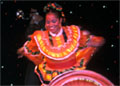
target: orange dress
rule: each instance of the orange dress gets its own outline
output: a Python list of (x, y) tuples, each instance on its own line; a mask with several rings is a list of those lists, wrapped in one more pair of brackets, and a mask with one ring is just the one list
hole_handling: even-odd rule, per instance
[(73, 70), (81, 70), (86, 68), (87, 61), (88, 62), (90, 59), (92, 54), (95, 52), (96, 48), (96, 47), (87, 46), (87, 43), (91, 40), (95, 42), (96, 44), (100, 42), (103, 38), (102, 37), (98, 37), (92, 36), (91, 35), (86, 33), (85, 31), (81, 31), (79, 27), (74, 25), (70, 25), (72, 26), (66, 26), (62, 27), (62, 29), (61, 34), (60, 34), (56, 36), (51, 36), (48, 31), (35, 31), (31, 38), (31, 41), (27, 42), (25, 45), (25, 49), (26, 53), (30, 53), (31, 57), (32, 56), (36, 55), (39, 59), (40, 61), (38, 65), (37, 66), (39, 70), (42, 75), (43, 79), (46, 81), (50, 81), (56, 76), (63, 73), (63, 72)]

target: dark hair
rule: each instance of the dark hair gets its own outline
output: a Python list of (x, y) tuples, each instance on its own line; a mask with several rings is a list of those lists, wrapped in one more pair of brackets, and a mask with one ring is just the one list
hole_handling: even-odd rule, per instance
[(53, 14), (57, 14), (56, 15), (59, 19), (62, 18), (62, 22), (64, 26), (65, 20), (65, 16), (63, 11), (62, 10), (62, 6), (56, 3), (49, 3), (45, 6), (44, 7), (44, 11), (47, 15), (49, 12), (55, 13)]
[(48, 14), (50, 12), (54, 13), (57, 17), (58, 18), (60, 19), (61, 17), (62, 19), (61, 12), (54, 10), (56, 9), (49, 8), (49, 10), (47, 10), (46, 14)]

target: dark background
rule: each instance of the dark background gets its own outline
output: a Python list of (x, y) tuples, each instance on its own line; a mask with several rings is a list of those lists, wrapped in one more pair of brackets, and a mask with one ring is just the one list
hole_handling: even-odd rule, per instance
[[(105, 43), (93, 57), (88, 64), (87, 69), (94, 71), (101, 74), (107, 78), (116, 85), (119, 85), (119, 38), (120, 40), (119, 31), (119, 1), (68, 1), (64, 2), (62, 1), (56, 2), (64, 7), (63, 8), (67, 21), (68, 24), (72, 24), (79, 25), (83, 26), (83, 28), (88, 30), (93, 34), (98, 36), (102, 36), (104, 37), (106, 41)], [(17, 49), (21, 47), (25, 41), (25, 32), (29, 22), (29, 20), (19, 19), (16, 17), (16, 13), (18, 9), (22, 9), (25, 15), (25, 17), (29, 17), (30, 8), (35, 8), (39, 10), (40, 15), (44, 16), (43, 11), (43, 7), (49, 1), (41, 1), (37, 2), (29, 1), (19, 1), (13, 0), (15, 1), (1, 1), (1, 28), (1, 44), (2, 42), (1, 49), (1, 61), (2, 59), (1, 66), (1, 84), (4, 85), (22, 85), (24, 84), (24, 80), (26, 68), (26, 60), (25, 58), (19, 59), (16, 57), (18, 56), (16, 53)]]

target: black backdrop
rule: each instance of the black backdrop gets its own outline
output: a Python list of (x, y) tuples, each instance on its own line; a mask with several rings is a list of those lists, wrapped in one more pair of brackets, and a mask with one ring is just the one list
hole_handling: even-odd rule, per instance
[[(105, 37), (106, 43), (100, 49), (93, 57), (88, 64), (87, 69), (97, 72), (105, 76), (106, 77), (116, 85), (120, 84), (119, 83), (119, 60), (118, 62), (119, 56), (119, 37), (120, 39), (119, 32), (119, 1), (70, 1), (62, 2), (64, 1), (58, 2), (58, 3), (63, 6), (65, 15), (67, 20), (68, 24), (71, 24), (80, 25), (91, 32), (91, 34), (92, 34)], [(39, 10), (40, 15), (44, 16), (43, 11), (43, 6), (46, 5), (47, 1), (41, 1), (37, 2), (29, 1), (19, 1), (13, 0), (15, 1), (7, 1), (1, 2), (1, 38), (1, 44), (2, 42), (1, 49), (1, 61), (2, 59), (1, 66), (1, 77), (2, 85), (9, 85), (11, 84), (22, 85), (24, 84), (24, 80), (26, 65), (26, 60), (25, 58), (21, 59), (18, 59), (17, 56), (16, 52), (19, 47), (25, 42), (25, 34), (26, 28), (29, 22), (29, 20), (19, 19), (16, 18), (16, 13), (18, 9), (22, 9), (26, 17), (30, 16), (29, 15), (30, 8), (35, 8)]]

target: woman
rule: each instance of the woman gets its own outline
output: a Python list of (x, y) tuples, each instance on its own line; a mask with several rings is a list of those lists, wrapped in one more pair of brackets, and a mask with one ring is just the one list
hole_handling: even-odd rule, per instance
[(58, 75), (63, 73), (64, 72), (72, 70), (82, 70), (86, 68), (86, 65), (90, 59), (92, 54), (104, 43), (104, 39), (102, 37), (98, 37), (93, 35), (90, 35), (89, 32), (80, 30), (81, 27), (79, 27), (75, 25), (66, 26), (62, 26), (63, 21), (65, 21), (64, 17), (65, 17), (63, 12), (62, 11), (62, 7), (59, 5), (55, 3), (49, 3), (48, 5), (44, 7), (44, 11), (46, 14), (45, 21), (45, 25), (46, 31), (35, 31), (33, 35), (31, 36), (31, 40), (26, 42), (24, 45), (24, 55), (28, 57), (28, 59), (32, 61), (35, 65), (36, 63), (35, 71), (36, 73), (39, 77), (41, 82), (44, 83), (46, 83), (43, 81), (50, 81), (55, 77)]

